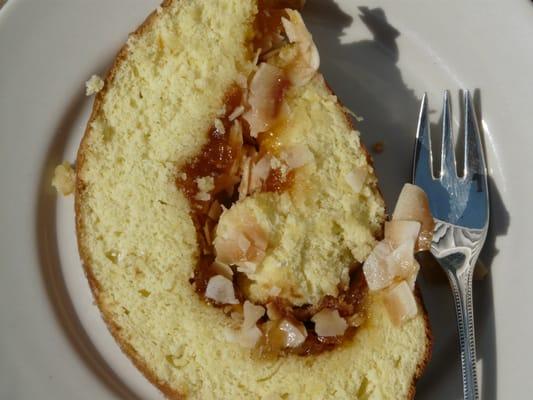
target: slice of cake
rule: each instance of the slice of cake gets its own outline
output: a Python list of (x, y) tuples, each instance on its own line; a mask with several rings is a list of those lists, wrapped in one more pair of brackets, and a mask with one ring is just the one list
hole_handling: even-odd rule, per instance
[(412, 255), (429, 233), (427, 212), (412, 212), (412, 204), (423, 204), (424, 196), (413, 187), (406, 188), (393, 219), (385, 225), (385, 209), (371, 162), (341, 104), (331, 92), (319, 71), (319, 54), (297, 10), (302, 2), (286, 0), (178, 0), (164, 2), (127, 41), (96, 96), (93, 111), (78, 153), (75, 201), (79, 250), (95, 299), (113, 336), (139, 369), (169, 398), (224, 399), (256, 398), (377, 399), (406, 399), (414, 396), (414, 383), (421, 373), (430, 353), (429, 329), (420, 296), (413, 294), (418, 265)]

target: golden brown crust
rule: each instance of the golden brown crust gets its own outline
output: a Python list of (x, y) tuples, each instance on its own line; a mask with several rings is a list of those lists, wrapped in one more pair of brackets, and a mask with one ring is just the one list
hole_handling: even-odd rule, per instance
[[(148, 366), (135, 350), (121, 335), (120, 328), (115, 322), (111, 314), (102, 304), (100, 296), (100, 286), (93, 273), (88, 253), (84, 247), (82, 237), (84, 231), (80, 208), (80, 203), (85, 187), (84, 183), (77, 173), (76, 180), (75, 202), (76, 228), (76, 232), (78, 247), (84, 270), (96, 303), (109, 330), (119, 345), (121, 349), (148, 380), (153, 384), (169, 399), (181, 400), (186, 398), (185, 394), (180, 393), (168, 385), (168, 383), (161, 380), (151, 372)], [(107, 73), (104, 86), (96, 95), (93, 105), (92, 112), (78, 150), (76, 162), (76, 170), (80, 171), (85, 161), (85, 155), (87, 148), (87, 141), (90, 131), (90, 126), (100, 111), (104, 97), (113, 80), (118, 69), (127, 56), (127, 45), (124, 45), (118, 53), (113, 64)], [(145, 19), (145, 21), (131, 34), (137, 36), (142, 35), (145, 30), (149, 28), (157, 16), (156, 10)], [(174, 0), (164, 0), (161, 4), (162, 8), (169, 7)]]
[[(141, 373), (169, 399), (181, 400), (187, 397), (185, 393), (181, 393), (172, 388), (168, 383), (158, 378), (150, 369), (144, 360), (138, 355), (136, 351), (121, 335), (121, 328), (115, 322), (112, 315), (103, 305), (100, 296), (100, 286), (92, 271), (90, 258), (82, 239), (84, 230), (80, 204), (85, 188), (85, 184), (77, 173), (76, 178), (75, 203), (76, 234), (79, 252), (83, 267), (96, 303), (109, 330), (121, 349)], [(87, 142), (90, 132), (90, 126), (100, 111), (103, 101), (108, 89), (113, 81), (117, 70), (127, 57), (127, 45), (124, 45), (118, 53), (113, 64), (108, 71), (104, 81), (104, 87), (96, 94), (91, 114), (77, 153), (76, 166), (76, 171), (80, 171), (85, 162), (85, 154), (87, 150)], [(425, 321), (427, 339), (426, 344), (426, 353), (423, 359), (419, 363), (408, 394), (408, 398), (414, 398), (416, 382), (422, 374), (430, 359), (432, 348), (432, 337), (427, 313), (418, 287), (415, 294), (421, 307)], [(158, 15), (154, 10), (145, 20), (131, 35), (137, 36), (142, 35), (145, 30), (149, 28)], [(373, 166), (373, 161), (365, 146), (361, 144), (361, 147), (365, 153), (369, 164)], [(164, 0), (161, 4), (162, 8), (169, 7), (175, 0)], [(344, 109), (344, 114), (349, 125), (353, 128), (352, 120)], [(333, 95), (331, 88), (326, 84), (328, 91)], [(382, 198), (381, 190), (377, 187), (378, 192)]]

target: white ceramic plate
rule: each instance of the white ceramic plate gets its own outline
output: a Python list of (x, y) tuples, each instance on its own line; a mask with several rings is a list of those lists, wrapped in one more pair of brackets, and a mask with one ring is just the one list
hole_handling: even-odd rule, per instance
[[(492, 185), (492, 227), (482, 258), (491, 271), (488, 277), (475, 285), (477, 335), (481, 391), (484, 399), (510, 398), (519, 399), (531, 398), (533, 387), (530, 364), (533, 333), (533, 269), (531, 265), (531, 182), (533, 137), (530, 126), (533, 95), (533, 7), (529, 1), (486, 2), (354, 1), (310, 0), (304, 15), (321, 52), (322, 71), (341, 100), (365, 120), (358, 125), (368, 146), (383, 139), (386, 151), (374, 158), (388, 204), (392, 204), (403, 182), (407, 180), (419, 100), (424, 91), (429, 93), (436, 123), (440, 114), (441, 90), (449, 89), (456, 100), (459, 88), (476, 89), (476, 101), (480, 110)], [(9, 0), (0, 14), (0, 399), (158, 399), (162, 397), (141, 375), (121, 352), (107, 331), (93, 302), (80, 265), (75, 242), (72, 198), (57, 198), (50, 186), (52, 170), (63, 159), (73, 161), (93, 100), (84, 96), (84, 82), (92, 73), (104, 73), (127, 36), (157, 4), (157, 0), (54, 0), (49, 1)], [(452, 302), (446, 285), (421, 282), (435, 337), (434, 353), (428, 369), (418, 386), (418, 399), (461, 399), (461, 383)]]

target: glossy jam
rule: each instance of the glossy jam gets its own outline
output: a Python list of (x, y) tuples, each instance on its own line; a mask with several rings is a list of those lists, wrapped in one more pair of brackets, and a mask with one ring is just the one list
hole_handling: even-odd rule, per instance
[(291, 187), (294, 180), (294, 171), (290, 171), (284, 174), (280, 169), (274, 169), (270, 171), (270, 172), (262, 187), (262, 192), (282, 192), (286, 190)]

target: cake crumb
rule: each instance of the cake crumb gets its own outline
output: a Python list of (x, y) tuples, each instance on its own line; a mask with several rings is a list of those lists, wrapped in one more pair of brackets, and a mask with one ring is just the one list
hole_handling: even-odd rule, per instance
[(214, 178), (210, 176), (204, 176), (206, 177), (201, 177), (196, 179), (196, 181), (199, 191), (207, 193), (214, 189), (215, 185), (214, 184)]
[(273, 170), (278, 170), (281, 172), (282, 176), (285, 176), (287, 172), (287, 165), (279, 160), (279, 159), (273, 156), (272, 157), (270, 160), (270, 168)]
[(372, 147), (373, 152), (377, 154), (379, 154), (383, 153), (384, 149), (384, 143), (383, 141), (379, 141), (375, 143), (374, 143)]
[(104, 82), (102, 78), (97, 75), (92, 75), (89, 80), (85, 83), (86, 89), (86, 96), (88, 96), (92, 95), (101, 91), (104, 86)]
[(341, 284), (344, 288), (348, 288), (350, 283), (350, 273), (349, 268), (345, 267), (341, 272), (340, 278), (340, 282)]
[(130, 49), (134, 44), (136, 40), (136, 39), (134, 34), (130, 34), (127, 39), (126, 44)]
[(196, 194), (194, 198), (199, 201), (208, 201), (211, 199), (211, 195), (209, 193), (201, 191)]
[(225, 128), (223, 122), (218, 118), (217, 117), (214, 121), (214, 126), (217, 131), (221, 134), (224, 135), (225, 133)]
[(73, 193), (75, 189), (75, 179), (76, 175), (74, 170), (69, 162), (65, 161), (56, 167), (54, 171), (54, 176), (52, 180), (52, 186), (60, 193), (65, 196), (69, 195)]

